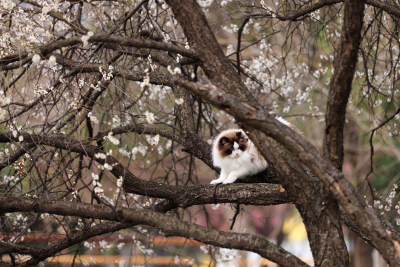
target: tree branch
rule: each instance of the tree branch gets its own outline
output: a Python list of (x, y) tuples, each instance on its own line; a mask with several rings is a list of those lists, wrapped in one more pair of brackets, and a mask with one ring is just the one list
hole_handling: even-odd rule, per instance
[(352, 86), (352, 82), (357, 61), (357, 57), (360, 44), (364, 5), (364, 1), (350, 1), (346, 0), (344, 10), (344, 20), (341, 37), (341, 42), (339, 52), (335, 62), (335, 71), (331, 82), (328, 96), (325, 121), (326, 121), (324, 140), (323, 143), (323, 150), (325, 157), (329, 159), (336, 168), (342, 170), (343, 158), (344, 154), (343, 149), (343, 132), (346, 114), (346, 109)]
[(28, 266), (32, 266), (38, 264), (42, 261), (49, 257), (54, 255), (59, 252), (67, 248), (96, 236), (104, 234), (121, 230), (135, 225), (132, 224), (116, 222), (111, 223), (104, 223), (90, 227), (86, 228), (82, 231), (71, 234), (66, 238), (56, 243), (51, 244), (43, 248), (32, 248), (32, 247), (5, 242), (0, 242), (0, 255), (3, 254), (16, 253), (26, 255), (30, 255), (33, 257), (31, 259), (25, 262), (18, 265), (17, 266), (23, 267)]
[[(282, 21), (297, 21), (303, 19), (303, 17), (308, 15), (313, 12), (326, 6), (329, 6), (334, 4), (343, 2), (343, 0), (321, 0), (321, 1), (314, 3), (289, 14), (286, 15), (276, 14), (275, 15), (276, 18)], [(255, 17), (272, 17), (272, 16), (271, 12), (267, 13), (253, 13), (248, 16)]]
[[(198, 59), (198, 54), (192, 50), (182, 47), (166, 43), (159, 42), (145, 39), (138, 39), (127, 37), (122, 37), (103, 34), (92, 35), (88, 40), (88, 42), (95, 43), (114, 43), (123, 46), (141, 48), (147, 48), (166, 51), (178, 53), (184, 56), (192, 58)], [(72, 38), (61, 40), (55, 41), (40, 47), (37, 49), (37, 53), (45, 58), (51, 53), (55, 51), (64, 47), (77, 45), (82, 43), (82, 37), (72, 37)], [(0, 70), (7, 70), (19, 67), (29, 62), (31, 62), (32, 56), (28, 56), (29, 53), (23, 52), (11, 56), (7, 56), (0, 59)], [(14, 64), (9, 64), (14, 62)]]
[(208, 77), (214, 84), (231, 93), (241, 96), (251, 103), (256, 103), (256, 99), (251, 94), (242, 81), (240, 77), (228, 58), (224, 54), (207, 22), (206, 18), (197, 2), (194, 0), (187, 0), (184, 4), (179, 0), (166, 0), (167, 3), (173, 11), (175, 17), (180, 24), (191, 47), (196, 51), (199, 56), (202, 68)]
[(397, 17), (400, 18), (400, 8), (389, 1), (370, 0), (365, 0), (366, 5), (367, 4), (383, 10), (387, 12), (387, 13)]
[[(383, 256), (388, 262), (394, 266), (400, 266), (396, 254), (392, 240), (388, 235), (373, 210), (367, 207), (365, 201), (359, 194), (352, 184), (344, 178), (342, 173), (327, 160), (321, 156), (317, 150), (299, 134), (292, 129), (282, 124), (275, 118), (261, 110), (244, 103), (241, 99), (236, 96), (224, 92), (220, 89), (213, 85), (207, 85), (180, 80), (175, 81), (182, 86), (209, 101), (217, 107), (232, 115), (241, 123), (259, 130), (276, 140), (297, 157), (297, 159), (310, 169), (324, 184), (326, 188), (330, 191), (344, 211), (348, 215), (357, 223), (361, 231), (371, 239), (371, 243)], [(266, 151), (261, 150), (265, 158), (269, 157)]]
[[(294, 12), (286, 15), (276, 14), (276, 18), (282, 21), (299, 21), (305, 16), (313, 12), (326, 6), (334, 5), (335, 4), (344, 2), (344, 0), (322, 0), (313, 4), (301, 9)], [(373, 0), (365, 0), (365, 3), (371, 6), (381, 9), (394, 16), (400, 17), (400, 8), (392, 3), (387, 1)], [(254, 13), (247, 15), (253, 17), (272, 17), (271, 13)]]
[[(212, 196), (213, 185), (183, 186), (175, 186), (143, 180), (138, 178), (112, 156), (107, 156), (105, 160), (94, 157), (96, 153), (104, 153), (101, 149), (84, 141), (77, 140), (60, 134), (43, 136), (32, 134), (21, 133), (16, 137), (11, 133), (0, 133), (0, 143), (10, 142), (11, 141), (18, 142), (19, 135), (23, 137), (23, 143), (51, 146), (73, 152), (79, 153), (95, 160), (102, 164), (106, 162), (114, 167), (110, 172), (117, 178), (124, 177), (123, 187), (127, 192), (150, 197), (163, 198), (173, 201), (176, 207), (185, 207), (193, 205), (206, 204), (214, 203)], [(217, 203), (235, 202), (243, 204), (254, 205), (269, 205), (287, 203), (286, 194), (279, 191), (279, 186), (268, 184), (237, 184), (218, 187), (218, 194)], [(255, 189), (263, 189), (260, 191)]]
[(141, 224), (148, 225), (162, 230), (166, 236), (181, 236), (194, 239), (204, 243), (227, 248), (245, 250), (256, 252), (262, 256), (275, 262), (282, 266), (309, 266), (290, 253), (261, 236), (249, 234), (231, 233), (219, 231), (200, 226), (196, 224), (182, 221), (173, 216), (160, 213), (148, 210), (135, 210), (127, 208), (116, 210), (106, 206), (91, 205), (83, 203), (59, 201), (47, 201), (39, 199), (0, 196), (0, 210), (3, 212), (33, 212), (48, 213), (69, 216), (76, 216), (88, 218), (102, 219), (122, 222), (136, 225)]

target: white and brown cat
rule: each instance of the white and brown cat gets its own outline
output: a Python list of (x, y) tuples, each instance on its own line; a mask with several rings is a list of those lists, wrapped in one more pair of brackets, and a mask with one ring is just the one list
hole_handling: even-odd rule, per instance
[(211, 181), (211, 184), (217, 184), (221, 183), (226, 184), (233, 183), (238, 179), (246, 176), (250, 176), (264, 171), (268, 166), (267, 162), (252, 142), (247, 136), (243, 130), (239, 129), (227, 129), (229, 130), (222, 131), (215, 139), (213, 143), (212, 154), (214, 166), (219, 167), (221, 170), (219, 178)]

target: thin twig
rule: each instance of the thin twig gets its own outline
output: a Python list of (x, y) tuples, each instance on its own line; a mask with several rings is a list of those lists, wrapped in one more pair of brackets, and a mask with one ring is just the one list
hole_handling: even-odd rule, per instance
[(241, 210), (240, 205), (240, 203), (237, 203), (236, 208), (235, 214), (234, 215), (232, 219), (232, 224), (231, 222), (230, 230), (233, 230), (233, 227), (236, 221), (237, 217), (239, 214)]

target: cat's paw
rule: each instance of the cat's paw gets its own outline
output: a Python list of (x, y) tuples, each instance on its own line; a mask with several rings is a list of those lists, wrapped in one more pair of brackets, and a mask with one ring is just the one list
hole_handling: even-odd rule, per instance
[(211, 181), (210, 184), (218, 184), (222, 182), (223, 181), (219, 179), (215, 179)]
[(229, 184), (233, 183), (238, 179), (236, 178), (234, 179), (227, 179), (222, 182), (224, 184)]

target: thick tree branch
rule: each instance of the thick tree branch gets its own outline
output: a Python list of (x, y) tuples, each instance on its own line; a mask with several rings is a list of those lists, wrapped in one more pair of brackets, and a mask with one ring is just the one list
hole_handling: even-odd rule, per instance
[[(280, 14), (274, 14), (276, 18), (282, 21), (297, 21), (301, 20), (306, 16), (315, 11), (327, 6), (330, 6), (335, 4), (344, 2), (344, 0), (322, 0), (312, 4), (298, 10), (292, 12), (288, 12), (284, 15)], [(365, 0), (366, 4), (383, 10), (392, 15), (400, 18), (400, 8), (394, 4), (388, 1), (372, 0)], [(272, 15), (269, 11), (269, 13), (252, 13), (247, 16), (253, 17), (272, 17)]]
[[(350, 93), (357, 60), (357, 53), (360, 45), (362, 24), (364, 7), (364, 1), (359, 1), (345, 0), (344, 9), (344, 20), (342, 28), (342, 37), (338, 56), (335, 62), (335, 72), (333, 76), (327, 102), (326, 119), (326, 125), (323, 146), (323, 152), (325, 157), (331, 161), (338, 170), (342, 170), (343, 158), (343, 134), (347, 104)], [(336, 221), (339, 223), (340, 214), (339, 213), (338, 200), (330, 197), (328, 193), (325, 201), (331, 206), (331, 216), (336, 217)], [(349, 265), (348, 253), (342, 253), (341, 258), (346, 258), (345, 265)], [(345, 250), (346, 246), (343, 241), (342, 245)]]
[(306, 228), (309, 241), (314, 260), (315, 266), (344, 266), (348, 265), (348, 253), (345, 245), (341, 224), (340, 226), (339, 214), (336, 207), (329, 200), (329, 193), (320, 181), (314, 177), (310, 171), (302, 165), (296, 157), (281, 145), (269, 137), (257, 132), (252, 132), (251, 128), (242, 124), (241, 127), (249, 132), (250, 137), (261, 151), (267, 151), (267, 153), (263, 153), (270, 166), (274, 168), (278, 180), (288, 193), (288, 197), (296, 206), (301, 215)]
[[(269, 147), (262, 147), (264, 155), (279, 174), (283, 179), (282, 184), (292, 197), (296, 196), (294, 201), (302, 216), (305, 223), (314, 257), (316, 264), (327, 265), (341, 265), (346, 264), (347, 249), (344, 243), (342, 231), (338, 218), (331, 218), (329, 213), (330, 207), (321, 212), (320, 205), (324, 206), (325, 201), (323, 193), (320, 198), (316, 198), (308, 197), (321, 193), (321, 185), (314, 186), (307, 172), (296, 159), (287, 153), (281, 154), (282, 148), (276, 145), (272, 142)], [(216, 40), (208, 25), (204, 15), (196, 1), (186, 1), (184, 5), (178, 1), (174, 0), (167, 1), (183, 29), (191, 45), (205, 60), (201, 61), (201, 65), (210, 81), (221, 89), (226, 91), (255, 106), (257, 102), (242, 83), (241, 78), (222, 52)], [(281, 165), (274, 164), (282, 161), (278, 157), (283, 155), (289, 159)], [(294, 183), (289, 181), (288, 177), (294, 177), (298, 176), (299, 180)], [(306, 208), (314, 204), (314, 200), (316, 202), (313, 209)], [(180, 84), (178, 80), (177, 84), (185, 86), (183, 80)], [(187, 13), (194, 14), (194, 16), (186, 16)], [(278, 169), (282, 166), (289, 166), (286, 168)], [(297, 189), (304, 188), (303, 192)], [(321, 235), (327, 235), (322, 239)]]
[(231, 233), (214, 230), (191, 223), (182, 221), (173, 216), (168, 215), (148, 210), (143, 210), (123, 209), (115, 210), (106, 206), (100, 206), (74, 202), (56, 201), (47, 201), (38, 199), (26, 198), (22, 199), (20, 198), (0, 196), (0, 211), (5, 212), (32, 212), (48, 213), (69, 216), (75, 216), (116, 221), (133, 224), (142, 224), (151, 226), (162, 230), (166, 236), (181, 236), (194, 239), (204, 243), (227, 248), (245, 250), (256, 252), (262, 256), (275, 262), (282, 266), (309, 266), (290, 253), (269, 241), (265, 238), (260, 236), (249, 234)]
[(30, 255), (33, 257), (31, 259), (23, 263), (16, 265), (21, 267), (32, 266), (38, 264), (42, 261), (49, 257), (54, 255), (62, 250), (89, 239), (92, 237), (104, 234), (121, 230), (135, 225), (132, 224), (116, 222), (112, 223), (106, 223), (100, 224), (84, 229), (84, 231), (79, 231), (70, 235), (66, 238), (56, 243), (51, 244), (43, 248), (34, 248), (27, 246), (14, 244), (12, 243), (0, 242), (0, 255), (3, 254), (16, 253), (24, 255)]
[(367, 4), (383, 10), (387, 12), (387, 13), (397, 17), (400, 18), (400, 8), (391, 2), (389, 1), (370, 0), (365, 0), (366, 5)]
[[(51, 146), (73, 152), (79, 153), (95, 160), (102, 164), (106, 162), (114, 167), (110, 172), (117, 178), (124, 177), (124, 182), (123, 187), (128, 192), (155, 198), (164, 198), (173, 201), (176, 207), (185, 207), (194, 205), (215, 203), (212, 197), (213, 185), (184, 186), (175, 186), (143, 180), (138, 178), (131, 172), (113, 157), (109, 156), (104, 160), (95, 157), (96, 153), (104, 152), (96, 146), (90, 144), (84, 141), (77, 140), (63, 135), (51, 135), (43, 136), (32, 134), (21, 133), (16, 137), (11, 133), (0, 133), (0, 143), (11, 142), (11, 141), (18, 142), (19, 135), (23, 137), (23, 142), (30, 144)], [(220, 186), (218, 189), (218, 196), (215, 202), (220, 203), (233, 202), (251, 205), (269, 205), (287, 203), (286, 193), (281, 193), (279, 189), (276, 185), (266, 184), (237, 184), (233, 185)]]
[(330, 86), (327, 103), (326, 115), (325, 119), (326, 123), (323, 145), (323, 151), (326, 158), (330, 159), (332, 163), (337, 169), (342, 170), (344, 152), (343, 151), (343, 132), (346, 114), (346, 109), (352, 86), (352, 82), (356, 66), (358, 51), (360, 44), (364, 5), (364, 1), (351, 1), (345, 0), (344, 20), (341, 37), (341, 42), (339, 52), (335, 61), (335, 71)]
[[(198, 54), (192, 50), (182, 47), (166, 43), (159, 42), (146, 39), (138, 39), (127, 37), (121, 37), (109, 35), (101, 34), (91, 36), (88, 40), (88, 42), (93, 43), (111, 43), (118, 44), (122, 46), (130, 47), (143, 48), (147, 48), (166, 51), (178, 53), (184, 56), (192, 58), (198, 58)], [(40, 47), (37, 49), (37, 53), (45, 58), (51, 53), (55, 51), (64, 47), (73, 46), (83, 43), (82, 37), (72, 37), (72, 38), (56, 41), (53, 42)], [(0, 70), (8, 70), (12, 69), (17, 68), (31, 61), (32, 57), (25, 52), (24, 52), (10, 56), (7, 56), (0, 59)]]
[(175, 17), (180, 24), (190, 45), (197, 53), (203, 69), (207, 76), (213, 83), (227, 91), (236, 95), (241, 96), (247, 101), (251, 103), (256, 103), (255, 99), (245, 86), (240, 77), (228, 58), (224, 54), (207, 22), (206, 18), (196, 0), (188, 0), (184, 3), (179, 0), (166, 0), (167, 3), (173, 11)]
[[(394, 266), (400, 266), (394, 247), (392, 240), (388, 235), (373, 210), (367, 206), (364, 200), (350, 182), (343, 178), (343, 174), (327, 160), (321, 156), (319, 152), (308, 142), (300, 135), (290, 128), (285, 126), (275, 118), (261, 110), (244, 103), (239, 97), (226, 93), (214, 86), (195, 83), (179, 80), (178, 83), (188, 89), (209, 101), (217, 107), (232, 115), (243, 124), (260, 130), (277, 141), (290, 151), (322, 181), (327, 189), (330, 191), (344, 211), (348, 215), (357, 223), (361, 231), (362, 231), (371, 238), (371, 243), (382, 255), (388, 262)], [(262, 152), (266, 158), (267, 153)]]

